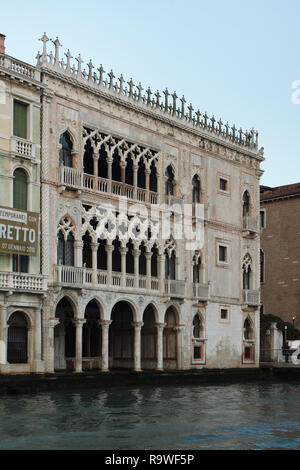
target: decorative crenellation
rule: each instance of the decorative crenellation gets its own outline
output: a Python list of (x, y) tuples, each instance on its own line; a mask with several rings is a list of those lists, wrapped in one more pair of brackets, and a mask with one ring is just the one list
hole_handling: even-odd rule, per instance
[(44, 67), (64, 74), (68, 77), (77, 80), (95, 88), (104, 90), (139, 105), (165, 115), (172, 119), (179, 120), (189, 126), (200, 129), (206, 133), (211, 134), (237, 145), (248, 148), (257, 153), (258, 147), (258, 132), (253, 129), (250, 131), (238, 129), (235, 125), (231, 126), (227, 123), (223, 123), (221, 119), (217, 120), (214, 116), (209, 117), (206, 112), (202, 114), (198, 108), (197, 112), (191, 104), (186, 108), (186, 100), (184, 96), (178, 100), (176, 92), (170, 94), (167, 87), (162, 96), (158, 90), (155, 94), (149, 87), (143, 94), (144, 89), (140, 82), (137, 86), (132, 79), (127, 83), (122, 74), (117, 80), (112, 70), (107, 74), (102, 65), (94, 71), (95, 67), (90, 59), (86, 69), (82, 69), (83, 60), (79, 54), (76, 60), (77, 64), (71, 64), (72, 56), (69, 49), (64, 55), (66, 59), (60, 59), (60, 48), (62, 45), (57, 37), (55, 41), (51, 40), (55, 47), (55, 51), (54, 56), (52, 50), (48, 55), (47, 48), (47, 43), (49, 40), (45, 32), (41, 39), (43, 46), (43, 52), (37, 54), (37, 67), (42, 68)]

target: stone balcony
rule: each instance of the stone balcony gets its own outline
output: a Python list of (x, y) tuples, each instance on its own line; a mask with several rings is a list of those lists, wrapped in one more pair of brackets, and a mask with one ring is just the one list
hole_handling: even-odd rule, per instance
[(0, 69), (4, 69), (4, 70), (9, 72), (19, 78), (27, 81), (36, 82), (40, 82), (40, 78), (41, 74), (39, 70), (32, 66), (19, 60), (18, 60), (6, 55), (0, 54)]
[(206, 302), (209, 300), (210, 296), (210, 285), (208, 284), (199, 283), (195, 283), (193, 284), (192, 285), (192, 294), (193, 298), (199, 301)]
[(123, 183), (83, 173), (83, 172), (74, 168), (61, 166), (59, 169), (59, 184), (62, 190), (67, 189), (79, 190), (80, 191), (84, 190), (96, 192), (100, 194), (107, 194), (118, 197), (121, 196), (126, 197), (129, 199), (145, 203), (158, 204), (159, 200), (158, 192), (157, 193)]
[(28, 159), (36, 158), (35, 157), (35, 144), (25, 139), (18, 137), (12, 137), (11, 140), (11, 152), (15, 155)]
[(154, 277), (149, 277), (140, 275), (136, 276), (133, 274), (127, 274), (123, 275), (119, 272), (110, 272), (110, 276), (107, 270), (98, 270), (94, 272), (92, 268), (57, 265), (55, 267), (55, 283), (58, 285), (76, 289), (91, 288), (97, 289), (100, 286), (105, 286), (114, 289), (114, 288), (121, 289), (144, 290), (159, 291), (159, 279)]
[(44, 276), (31, 274), (20, 273), (4, 272), (0, 272), (0, 290), (9, 291), (18, 291), (27, 292), (42, 293), (47, 291), (47, 280)]
[(248, 216), (244, 216), (243, 219), (243, 232), (245, 235), (249, 235), (258, 234), (260, 231), (260, 223), (259, 218), (258, 216), (252, 217)]
[(186, 282), (182, 280), (165, 280), (164, 285), (164, 293), (169, 296), (171, 297), (184, 298), (186, 294)]
[(252, 307), (256, 307), (260, 306), (260, 291), (258, 290), (243, 290), (243, 302), (249, 306)]

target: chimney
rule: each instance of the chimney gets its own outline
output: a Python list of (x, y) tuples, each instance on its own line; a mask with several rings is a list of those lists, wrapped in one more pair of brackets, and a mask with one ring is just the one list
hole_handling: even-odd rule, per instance
[(5, 54), (5, 40), (6, 36), (5, 35), (0, 33), (0, 52), (1, 54)]

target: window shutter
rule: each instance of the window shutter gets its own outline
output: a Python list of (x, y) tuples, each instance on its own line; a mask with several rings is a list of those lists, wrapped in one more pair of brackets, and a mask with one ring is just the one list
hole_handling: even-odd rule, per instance
[(27, 210), (27, 176), (25, 172), (21, 169), (17, 169), (14, 173), (13, 194), (13, 205), (14, 209)]
[(20, 137), (26, 139), (27, 139), (27, 105), (18, 101), (14, 101), (14, 136)]

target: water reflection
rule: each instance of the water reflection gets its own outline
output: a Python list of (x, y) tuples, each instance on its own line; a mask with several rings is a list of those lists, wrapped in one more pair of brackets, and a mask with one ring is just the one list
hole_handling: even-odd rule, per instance
[(237, 384), (220, 386), (195, 386), (141, 387), (131, 388), (123, 387), (104, 390), (61, 391), (28, 396), (0, 397), (0, 449), (154, 449), (198, 450), (203, 449), (300, 449), (300, 413), (299, 384)]

